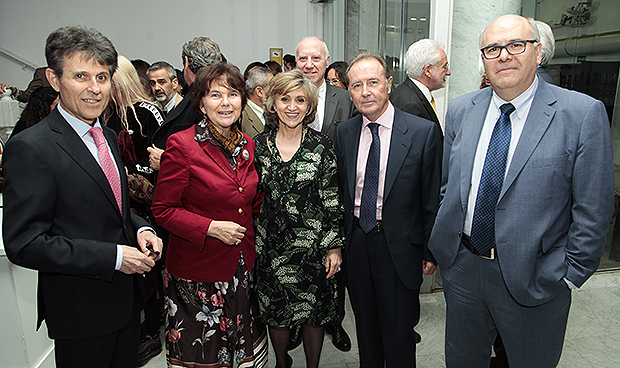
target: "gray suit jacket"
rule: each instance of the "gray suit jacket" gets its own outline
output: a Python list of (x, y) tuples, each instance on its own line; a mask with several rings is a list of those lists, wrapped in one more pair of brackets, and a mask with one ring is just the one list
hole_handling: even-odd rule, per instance
[[(500, 268), (506, 285), (513, 297), (523, 305), (536, 306), (552, 299), (566, 287), (563, 277), (580, 287), (598, 267), (600, 257), (604, 252), (606, 235), (613, 209), (614, 174), (610, 128), (604, 105), (599, 101), (580, 93), (559, 88), (539, 79), (539, 85), (505, 179), (496, 210), (496, 225), (495, 232)], [(486, 88), (453, 100), (447, 112), (443, 162), (442, 200), (430, 241), (429, 247), (442, 269), (450, 268), (456, 259), (465, 219), (474, 157), (481, 130), (492, 96), (492, 88)]]
[(326, 84), (327, 90), (326, 88), (325, 110), (324, 119), (321, 131), (329, 137), (333, 143), (335, 142), (337, 129), (338, 124), (354, 115), (356, 110), (350, 98), (350, 95), (348, 91), (338, 87), (331, 86), (330, 84)]

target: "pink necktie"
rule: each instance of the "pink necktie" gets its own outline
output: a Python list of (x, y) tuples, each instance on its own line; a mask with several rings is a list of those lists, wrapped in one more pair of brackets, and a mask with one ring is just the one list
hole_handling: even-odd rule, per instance
[(102, 130), (100, 127), (92, 127), (88, 132), (94, 140), (97, 147), (97, 152), (102, 169), (108, 181), (113, 192), (118, 206), (122, 215), (122, 202), (121, 185), (119, 175), (115, 167), (115, 164), (110, 156)]

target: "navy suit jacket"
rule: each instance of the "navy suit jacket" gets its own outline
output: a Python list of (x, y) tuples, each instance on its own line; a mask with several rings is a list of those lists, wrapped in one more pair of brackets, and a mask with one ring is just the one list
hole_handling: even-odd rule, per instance
[[(394, 120), (384, 188), (383, 223), (385, 234), (392, 260), (398, 274), (405, 285), (412, 290), (419, 289), (422, 281), (422, 260), (434, 261), (427, 247), (428, 242), (438, 206), (441, 170), (441, 147), (440, 132), (436, 125), (425, 119), (395, 109)], [(354, 224), (354, 203), (357, 159), (362, 122), (362, 114), (339, 124), (335, 146), (337, 155), (341, 196), (345, 208), (344, 227), (347, 238), (346, 254)]]
[(115, 270), (117, 244), (137, 246), (136, 234), (139, 227), (148, 226), (146, 222), (130, 210), (126, 175), (121, 160), (116, 136), (110, 128), (102, 127), (120, 173), (123, 198), (123, 215), (119, 210), (112, 190), (100, 166), (75, 131), (55, 108), (47, 118), (11, 139), (6, 148), (3, 163), (5, 172), (3, 237), (7, 256), (13, 263), (39, 271), (38, 296), (38, 325), (45, 318), (50, 339), (79, 339), (103, 335), (120, 329), (130, 321), (136, 288), (142, 277), (125, 274)]
[[(610, 128), (603, 103), (583, 94), (553, 86), (539, 78), (539, 84), (521, 135), (506, 175), (495, 213), (495, 233), (499, 264), (506, 286), (517, 302), (527, 306), (539, 305), (552, 299), (567, 287), (564, 276), (579, 288), (598, 267), (600, 257), (604, 252), (605, 239), (613, 209), (614, 174)], [(441, 268), (446, 269), (452, 266), (457, 256), (466, 214), (474, 158), (479, 138), (492, 95), (492, 88), (486, 88), (453, 100), (447, 113), (442, 186), (442, 201), (429, 245)]]
[(429, 102), (422, 92), (409, 77), (406, 80), (393, 90), (390, 96), (390, 100), (394, 106), (403, 111), (426, 119), (432, 121), (437, 124), (441, 132), (441, 128), (439, 120), (434, 110)]

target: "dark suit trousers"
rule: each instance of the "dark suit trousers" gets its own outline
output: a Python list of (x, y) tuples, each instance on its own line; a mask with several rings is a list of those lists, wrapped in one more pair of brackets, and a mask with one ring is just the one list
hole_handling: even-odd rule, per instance
[(105, 335), (83, 339), (61, 340), (55, 340), (55, 359), (57, 368), (81, 368), (85, 367), (94, 368), (135, 368), (137, 365), (137, 355), (140, 336), (140, 313), (142, 301), (138, 291), (135, 291), (132, 309), (132, 316), (128, 324), (119, 330)]
[(476, 368), (489, 367), (492, 345), (498, 332), (502, 338), (508, 358), (510, 368), (536, 367), (541, 368), (557, 366), (562, 350), (571, 299), (571, 293), (568, 287), (552, 300), (536, 307), (528, 307), (518, 304), (511, 296), (504, 283), (498, 259), (488, 260), (475, 255), (461, 245), (455, 262), (449, 269), (441, 269), (447, 310), (446, 317), (446, 335), (445, 342), (446, 362), (447, 368)]
[(384, 232), (371, 232), (366, 236), (359, 227), (354, 227), (345, 260), (345, 266), (350, 299), (355, 317), (361, 368), (392, 368), (415, 367), (415, 335), (413, 329), (419, 321), (419, 290), (409, 290), (399, 278), (391, 258)]

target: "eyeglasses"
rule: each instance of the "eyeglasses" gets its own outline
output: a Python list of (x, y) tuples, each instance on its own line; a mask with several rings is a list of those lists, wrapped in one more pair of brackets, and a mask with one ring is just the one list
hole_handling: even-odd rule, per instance
[(335, 85), (339, 83), (340, 81), (339, 79), (335, 78), (333, 79), (326, 79), (329, 84), (331, 85)]
[(516, 55), (521, 54), (525, 52), (527, 43), (537, 43), (537, 40), (517, 40), (502, 46), (496, 45), (488, 46), (481, 49), (482, 55), (488, 60), (497, 58), (500, 56), (502, 49), (506, 49), (507, 52), (511, 55)]

